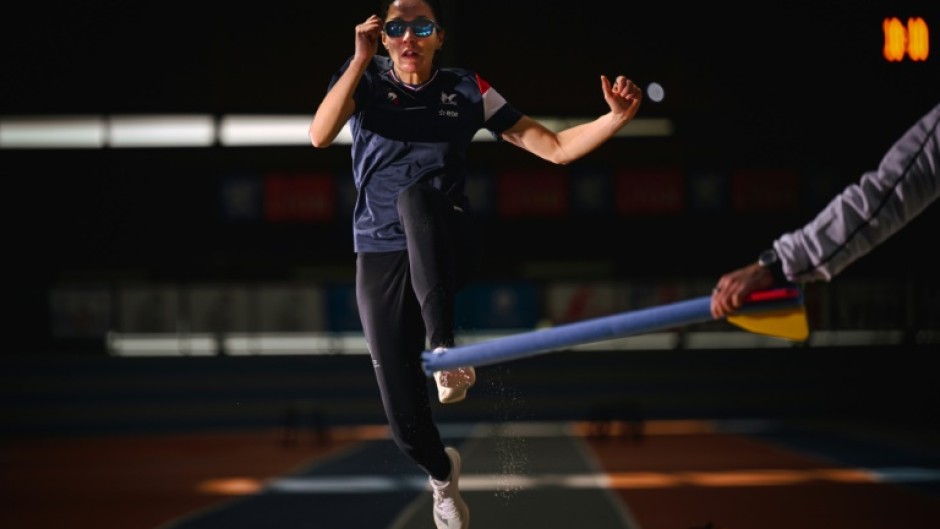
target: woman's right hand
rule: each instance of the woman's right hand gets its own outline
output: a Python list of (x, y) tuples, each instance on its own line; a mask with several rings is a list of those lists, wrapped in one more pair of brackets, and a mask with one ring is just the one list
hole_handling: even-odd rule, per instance
[(371, 59), (377, 53), (379, 40), (381, 36), (381, 32), (384, 24), (381, 18), (376, 15), (371, 15), (367, 20), (355, 27), (355, 58), (366, 61)]

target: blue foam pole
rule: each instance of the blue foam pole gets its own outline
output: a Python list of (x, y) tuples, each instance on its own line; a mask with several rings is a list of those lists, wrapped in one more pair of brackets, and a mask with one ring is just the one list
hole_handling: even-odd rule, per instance
[(703, 296), (684, 301), (546, 328), (522, 333), (498, 339), (455, 347), (438, 354), (428, 351), (422, 354), (424, 369), (428, 376), (439, 370), (470, 366), (482, 366), (532, 356), (565, 347), (655, 331), (667, 328), (715, 320), (710, 312), (711, 296)]

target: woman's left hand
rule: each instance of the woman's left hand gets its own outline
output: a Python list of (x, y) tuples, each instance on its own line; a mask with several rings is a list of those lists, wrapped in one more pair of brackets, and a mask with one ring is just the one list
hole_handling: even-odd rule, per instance
[(602, 75), (601, 80), (604, 97), (610, 108), (611, 112), (628, 120), (632, 119), (639, 109), (643, 96), (642, 91), (635, 83), (623, 76), (618, 76), (612, 84), (606, 76)]

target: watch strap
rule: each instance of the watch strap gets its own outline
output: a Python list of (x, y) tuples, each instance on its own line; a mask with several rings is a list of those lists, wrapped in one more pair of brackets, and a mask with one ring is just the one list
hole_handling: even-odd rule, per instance
[(758, 264), (763, 267), (768, 269), (771, 273), (773, 277), (773, 286), (780, 286), (792, 283), (787, 278), (784, 272), (781, 260), (775, 249), (771, 248), (761, 253), (758, 260)]

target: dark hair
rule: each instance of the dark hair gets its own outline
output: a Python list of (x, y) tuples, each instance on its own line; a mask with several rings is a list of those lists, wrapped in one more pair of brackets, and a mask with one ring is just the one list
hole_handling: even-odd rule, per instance
[[(444, 17), (443, 4), (441, 0), (421, 0), (431, 8), (437, 23), (442, 26), (444, 25)], [(390, 5), (396, 0), (381, 0), (380, 5), (379, 16), (384, 19), (387, 17), (388, 12)]]

